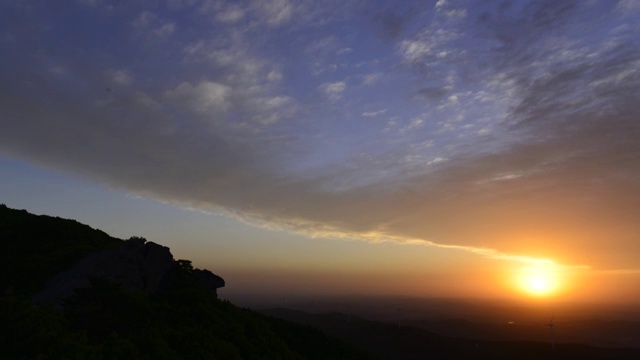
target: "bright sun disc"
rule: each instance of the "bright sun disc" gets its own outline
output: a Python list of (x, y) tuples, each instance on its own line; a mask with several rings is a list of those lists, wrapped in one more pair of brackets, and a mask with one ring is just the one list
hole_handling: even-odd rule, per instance
[(553, 266), (547, 265), (536, 265), (522, 269), (520, 276), (519, 285), (524, 291), (532, 295), (539, 296), (545, 296), (554, 292), (557, 287), (557, 275)]

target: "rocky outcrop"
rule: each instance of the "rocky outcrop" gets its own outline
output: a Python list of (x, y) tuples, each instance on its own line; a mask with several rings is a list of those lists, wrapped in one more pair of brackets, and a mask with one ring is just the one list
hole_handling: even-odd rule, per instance
[[(59, 307), (68, 298), (74, 294), (74, 289), (91, 287), (91, 278), (102, 278), (108, 281), (122, 285), (125, 289), (147, 293), (152, 293), (161, 290), (177, 267), (169, 248), (152, 242), (148, 242), (142, 238), (131, 238), (120, 247), (89, 254), (73, 267), (56, 275), (47, 281), (44, 287), (34, 298), (34, 302), (50, 301)], [(214, 289), (224, 286), (223, 279), (205, 270), (194, 270), (194, 275), (209, 288)]]
[(205, 286), (211, 290), (217, 295), (217, 289), (225, 286), (224, 279), (219, 276), (214, 274), (210, 271), (206, 270), (195, 269), (192, 273), (196, 279)]

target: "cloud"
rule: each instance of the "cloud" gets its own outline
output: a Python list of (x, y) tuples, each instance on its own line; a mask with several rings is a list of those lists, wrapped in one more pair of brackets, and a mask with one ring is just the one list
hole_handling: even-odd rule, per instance
[(382, 109), (382, 110), (366, 112), (363, 112), (362, 115), (364, 117), (376, 117), (385, 114), (387, 110), (386, 109)]
[(153, 34), (160, 38), (164, 38), (169, 36), (173, 34), (175, 31), (176, 27), (174, 23), (166, 23), (158, 27), (153, 30)]
[[(194, 14), (189, 25), (156, 9), (132, 12), (126, 23), (148, 32), (174, 22), (174, 33), (156, 47), (145, 47), (145, 39), (136, 37), (99, 49), (67, 53), (64, 47), (44, 47), (58, 34), (29, 24), (58, 23), (45, 11), (25, 15), (11, 26), (16, 41), (4, 44), (11, 55), (0, 71), (0, 148), (3, 152), (145, 196), (223, 214), (252, 224), (321, 236), (415, 243), (459, 249), (497, 258), (525, 259), (540, 258), (613, 270), (637, 266), (640, 201), (634, 194), (640, 193), (640, 110), (636, 99), (640, 89), (640, 46), (636, 39), (638, 24), (618, 10), (622, 3), (537, 1), (506, 8), (490, 2), (467, 2), (465, 22), (437, 15), (399, 33), (396, 43), (365, 54), (380, 61), (362, 69), (356, 84), (338, 69), (333, 76), (306, 74), (304, 45), (329, 36), (353, 13), (340, 13), (289, 31), (301, 13), (289, 2), (242, 3), (244, 18), (222, 24), (212, 16), (207, 23)], [(348, 46), (354, 50), (348, 57), (362, 56), (363, 44), (381, 43), (362, 30)], [(105, 82), (122, 84), (121, 92), (105, 92)], [(263, 16), (246, 10), (266, 6)], [(385, 87), (364, 85), (378, 84), (383, 74)], [(439, 9), (454, 4), (440, 1)]]
[(414, 64), (418, 63), (428, 65), (433, 62), (436, 63), (441, 59), (445, 58), (452, 52), (446, 47), (453, 41), (460, 36), (457, 32), (450, 30), (440, 28), (435, 30), (427, 29), (413, 39), (404, 40), (399, 44), (400, 52), (407, 63)]
[(256, 98), (249, 101), (247, 105), (250, 107), (253, 113), (253, 121), (265, 126), (272, 125), (283, 120), (290, 119), (296, 111), (293, 98), (286, 96), (274, 96), (272, 97)]
[(257, 1), (256, 3), (258, 8), (260, 12), (264, 17), (267, 23), (272, 26), (278, 26), (282, 25), (287, 22), (291, 19), (294, 13), (294, 8), (289, 0), (267, 0), (265, 1)]
[(438, 0), (435, 5), (435, 8), (438, 13), (443, 15), (449, 19), (454, 19), (458, 20), (463, 19), (467, 16), (467, 10), (464, 8), (456, 8), (452, 5), (450, 1), (444, 0)]
[(447, 6), (448, 2), (447, 0), (438, 0), (435, 5), (435, 8), (439, 10), (444, 7)]
[(145, 37), (149, 40), (164, 40), (170, 36), (173, 35), (177, 27), (175, 23), (171, 21), (165, 21), (154, 12), (147, 10), (145, 10), (140, 12), (138, 16), (133, 20), (131, 24), (135, 30), (134, 34)]
[(308, 45), (304, 52), (314, 55), (325, 55), (328, 53), (336, 51), (338, 47), (338, 42), (335, 36), (331, 35), (333, 36), (328, 36), (317, 40)]
[(134, 27), (143, 28), (149, 27), (152, 23), (156, 21), (157, 17), (157, 15), (150, 11), (142, 11), (136, 19), (134, 20), (132, 24)]
[(203, 64), (221, 74), (220, 77), (226, 83), (232, 84), (236, 87), (241, 87), (246, 90), (259, 84), (266, 80), (273, 82), (283, 75), (278, 69), (274, 69), (269, 63), (253, 53), (251, 49), (244, 44), (240, 34), (238, 39), (234, 39), (230, 41), (224, 41), (221, 43), (217, 40), (206, 41), (201, 39), (187, 44), (183, 49), (185, 63), (197, 65)]
[(231, 106), (230, 98), (232, 94), (232, 89), (228, 86), (213, 82), (204, 81), (195, 86), (191, 85), (190, 83), (184, 82), (178, 85), (175, 89), (166, 91), (164, 94), (165, 99), (171, 100), (195, 112), (203, 114), (222, 112), (228, 111)]
[(245, 11), (239, 7), (234, 6), (230, 6), (223, 11), (216, 14), (216, 20), (226, 23), (233, 23), (237, 22), (241, 20), (245, 17)]
[(304, 51), (308, 61), (312, 69), (312, 74), (318, 76), (323, 74), (336, 72), (340, 68), (344, 68), (348, 66), (343, 59), (345, 54), (353, 52), (353, 49), (347, 46), (343, 46), (342, 41), (334, 35), (323, 37), (312, 42), (306, 47)]
[(106, 73), (108, 77), (111, 82), (117, 85), (126, 86), (130, 85), (133, 81), (132, 77), (127, 71), (123, 70), (111, 70)]
[(372, 73), (364, 75), (362, 79), (363, 84), (368, 85), (372, 85), (378, 82), (383, 75), (382, 73), (376, 72), (374, 73)]
[(343, 81), (337, 81), (339, 82), (325, 83), (320, 85), (319, 88), (329, 99), (333, 101), (337, 100), (341, 98), (342, 94), (346, 88), (346, 83)]
[(620, 11), (626, 12), (627, 14), (630, 12), (636, 12), (640, 10), (640, 3), (636, 0), (622, 0), (618, 2), (617, 7)]
[(282, 80), (283, 78), (283, 73), (277, 70), (271, 70), (267, 75), (267, 80), (271, 81), (272, 82), (278, 82)]

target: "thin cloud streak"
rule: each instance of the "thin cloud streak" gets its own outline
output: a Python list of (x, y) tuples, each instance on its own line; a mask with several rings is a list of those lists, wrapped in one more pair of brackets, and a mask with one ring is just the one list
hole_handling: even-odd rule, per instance
[[(296, 233), (313, 238), (330, 239), (337, 239), (351, 241), (364, 241), (375, 244), (386, 243), (384, 242), (406, 245), (434, 247), (469, 252), (490, 259), (529, 264), (544, 264), (567, 269), (579, 269), (588, 270), (592, 267), (585, 265), (578, 265), (562, 264), (550, 259), (503, 253), (495, 249), (467, 246), (444, 244), (422, 239), (400, 237), (381, 232), (372, 231), (364, 233), (345, 232), (338, 229), (328, 227), (320, 224), (305, 223), (307, 224), (286, 225), (281, 221), (261, 221), (251, 218), (247, 218), (246, 214), (228, 212), (222, 209), (212, 212), (208, 212), (198, 208), (190, 208), (190, 210), (201, 211), (211, 214), (223, 215), (248, 225), (267, 229), (275, 231), (283, 231)], [(304, 228), (308, 230), (300, 230)]]

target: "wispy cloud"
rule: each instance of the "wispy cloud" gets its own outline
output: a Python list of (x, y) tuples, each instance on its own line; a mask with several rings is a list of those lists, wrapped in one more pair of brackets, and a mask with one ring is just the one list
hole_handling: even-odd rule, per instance
[(155, 22), (157, 18), (156, 14), (150, 11), (145, 10), (140, 13), (135, 19), (132, 23), (133, 26), (139, 28), (146, 28), (150, 26)]
[(374, 84), (379, 81), (383, 74), (378, 72), (374, 72), (376, 73), (372, 73), (364, 75), (362, 79), (363, 84), (367, 85), (371, 85)]
[(245, 17), (245, 12), (241, 7), (231, 5), (219, 12), (215, 15), (216, 20), (220, 21), (224, 23), (235, 23), (241, 20)]
[(294, 7), (292, 3), (288, 0), (267, 0), (265, 1), (256, 1), (256, 5), (260, 10), (264, 17), (267, 23), (272, 26), (278, 26), (283, 24), (287, 22), (291, 19), (294, 14)]
[(152, 31), (154, 35), (160, 38), (164, 38), (169, 36), (173, 34), (175, 32), (176, 26), (174, 23), (171, 22), (160, 25)]
[(363, 112), (362, 115), (364, 117), (376, 117), (385, 114), (387, 110), (385, 109), (381, 109), (383, 110), (371, 111), (367, 112)]
[(319, 88), (327, 97), (329, 99), (333, 101), (340, 99), (347, 86), (344, 81), (337, 81), (339, 82), (325, 83), (320, 85)]
[(112, 83), (117, 85), (126, 86), (132, 84), (133, 80), (132, 76), (126, 71), (124, 70), (108, 70), (106, 73), (107, 76)]
[(213, 82), (202, 82), (194, 86), (187, 82), (182, 82), (175, 89), (166, 91), (163, 96), (167, 99), (175, 101), (189, 109), (199, 113), (210, 114), (218, 112), (223, 112), (229, 109), (231, 105), (230, 98), (232, 94), (232, 89), (228, 86)]

